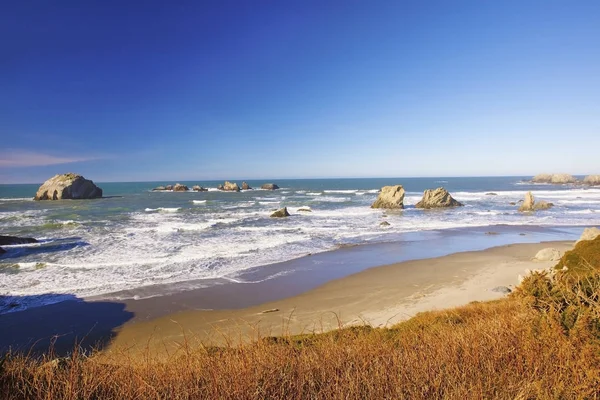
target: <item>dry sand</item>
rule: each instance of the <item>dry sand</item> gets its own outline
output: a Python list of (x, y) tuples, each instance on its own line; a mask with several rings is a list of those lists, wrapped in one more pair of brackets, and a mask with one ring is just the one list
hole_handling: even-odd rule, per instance
[(529, 244), (515, 244), (479, 251), (458, 253), (437, 258), (403, 262), (369, 269), (328, 283), (299, 295), (243, 309), (210, 311), (185, 311), (146, 321), (135, 321), (121, 327), (108, 351), (125, 348), (142, 351), (149, 348), (158, 352), (172, 353), (183, 343), (223, 344), (229, 342), (235, 343), (272, 335), (309, 333), (326, 331), (341, 326), (365, 323), (378, 327), (390, 325), (409, 318), (419, 312), (458, 306), (474, 301), (482, 301), (500, 298), (506, 295), (491, 290), (498, 286), (514, 287), (518, 282), (518, 276), (528, 269), (548, 268), (557, 262), (538, 262), (531, 260), (539, 250), (548, 247), (553, 247), (563, 252), (573, 247), (572, 241)]

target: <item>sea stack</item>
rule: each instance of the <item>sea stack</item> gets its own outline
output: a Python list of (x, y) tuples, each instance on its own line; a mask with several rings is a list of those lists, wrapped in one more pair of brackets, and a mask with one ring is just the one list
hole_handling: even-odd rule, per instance
[(273, 183), (266, 183), (261, 186), (261, 189), (266, 190), (274, 190), (279, 189), (278, 185), (277, 185)]
[(578, 179), (569, 174), (538, 174), (532, 178), (532, 182), (537, 183), (562, 184), (576, 183)]
[(102, 197), (102, 189), (97, 186), (91, 181), (78, 174), (70, 173), (65, 174), (59, 174), (54, 176), (41, 185), (36, 194), (34, 200), (51, 200), (74, 199), (90, 199)]
[(459, 207), (464, 205), (453, 198), (445, 188), (441, 187), (434, 190), (430, 189), (425, 190), (422, 200), (418, 202), (415, 206), (415, 208), (420, 208), (427, 209), (436, 208)]
[(532, 193), (528, 192), (525, 196), (525, 199), (521, 205), (519, 209), (520, 212), (528, 212), (548, 209), (552, 207), (554, 203), (550, 203), (542, 200), (536, 202), (534, 197)]
[(228, 191), (234, 191), (238, 192), (241, 190), (240, 189), (237, 183), (233, 183), (228, 181), (225, 181), (223, 185), (219, 185), (218, 188), (219, 190)]
[(586, 184), (594, 186), (596, 185), (600, 185), (600, 175), (589, 175), (584, 178), (583, 183)]
[(402, 185), (396, 185), (394, 186), (388, 186), (382, 187), (377, 199), (371, 206), (371, 208), (399, 209), (405, 208), (403, 203), (405, 195), (405, 191)]

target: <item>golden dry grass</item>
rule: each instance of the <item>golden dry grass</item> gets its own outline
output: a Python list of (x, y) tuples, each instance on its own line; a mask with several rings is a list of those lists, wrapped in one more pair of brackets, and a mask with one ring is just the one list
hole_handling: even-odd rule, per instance
[(321, 334), (286, 337), (268, 337), (251, 344), (219, 348), (186, 346), (166, 360), (150, 356), (130, 358), (125, 352), (106, 355), (81, 356), (76, 353), (70, 358), (51, 361), (51, 355), (42, 360), (20, 355), (8, 355), (0, 369), (0, 397), (7, 399), (386, 399), (595, 399), (600, 397), (600, 266), (588, 263), (575, 274), (566, 271), (535, 273), (528, 277), (514, 294), (503, 300), (471, 304), (450, 310), (422, 313), (411, 319), (390, 328), (352, 327)]

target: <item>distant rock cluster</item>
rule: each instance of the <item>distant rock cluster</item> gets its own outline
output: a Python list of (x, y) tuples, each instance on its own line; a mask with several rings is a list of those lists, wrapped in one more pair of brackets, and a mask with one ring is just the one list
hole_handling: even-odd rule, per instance
[[(242, 182), (241, 188), (237, 183), (228, 181), (223, 182), (225, 183), (217, 185), (217, 189), (223, 191), (231, 191), (238, 192), (241, 190), (253, 190), (247, 182)], [(179, 183), (173, 185), (159, 186), (153, 189), (153, 191), (166, 191), (181, 192), (185, 192), (189, 191), (189, 187)], [(274, 190), (279, 189), (279, 186), (273, 183), (266, 183), (261, 186), (261, 189), (266, 190)], [(201, 192), (208, 191), (208, 189), (203, 187), (199, 185), (195, 185), (192, 187), (192, 191)]]
[(600, 175), (590, 175), (586, 176), (583, 180), (579, 180), (575, 177), (569, 174), (547, 174), (538, 174), (532, 178), (531, 182), (536, 183), (559, 184), (573, 184), (596, 185), (600, 185)]
[[(463, 206), (463, 204), (454, 199), (447, 190), (442, 187), (435, 189), (429, 189), (425, 190), (423, 197), (415, 206), (415, 208), (429, 209), (434, 208), (443, 208)], [(371, 206), (371, 208), (400, 209), (404, 209), (404, 203), (405, 191), (402, 185), (396, 185), (394, 186), (386, 186), (382, 188), (376, 200)]]

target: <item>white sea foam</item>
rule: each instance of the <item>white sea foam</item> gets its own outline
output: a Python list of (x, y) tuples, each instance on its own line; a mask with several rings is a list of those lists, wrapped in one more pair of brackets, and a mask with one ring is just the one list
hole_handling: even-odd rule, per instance
[(192, 203), (195, 204), (203, 204), (207, 203), (207, 200), (192, 200)]
[(181, 207), (174, 207), (170, 208), (166, 207), (160, 207), (156, 208), (146, 208), (145, 211), (148, 212), (158, 212), (173, 213), (177, 212), (181, 210)]
[(33, 198), (34, 197), (28, 197), (26, 198), (0, 198), (0, 201), (7, 201), (5, 202), (14, 201), (34, 201)]
[(324, 190), (324, 193), (330, 193), (345, 194), (349, 194), (358, 192), (358, 190), (354, 190), (354, 189), (352, 190)]
[(318, 192), (307, 192), (306, 195), (311, 196), (320, 196), (324, 193)]

